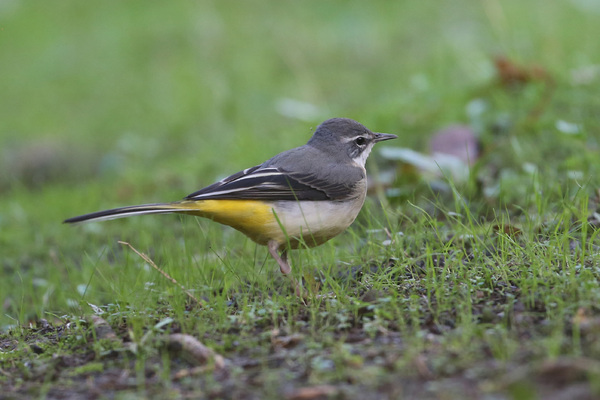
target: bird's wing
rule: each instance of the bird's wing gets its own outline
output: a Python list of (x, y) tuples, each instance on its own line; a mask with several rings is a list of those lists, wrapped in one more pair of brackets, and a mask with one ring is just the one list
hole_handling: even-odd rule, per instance
[(344, 200), (350, 198), (354, 182), (347, 183), (340, 183), (317, 177), (315, 174), (305, 173), (294, 173), (286, 171), (280, 167), (271, 166), (265, 167), (259, 165), (239, 172), (187, 196), (186, 200), (232, 199), (273, 200), (287, 200), (298, 201), (307, 200), (311, 201), (322, 200)]

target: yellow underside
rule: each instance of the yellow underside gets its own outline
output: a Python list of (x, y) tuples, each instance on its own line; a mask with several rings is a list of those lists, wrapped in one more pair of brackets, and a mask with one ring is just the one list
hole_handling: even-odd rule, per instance
[[(290, 220), (287, 224), (295, 219), (285, 215), (278, 215), (277, 219), (273, 203), (255, 200), (201, 200), (199, 201), (184, 201), (171, 204), (175, 211), (207, 218), (219, 223), (229, 226), (243, 233), (258, 244), (265, 245), (272, 239), (282, 245), (292, 249), (298, 248), (301, 243), (310, 247), (318, 246), (340, 233), (346, 226), (341, 229), (335, 227), (322, 231), (312, 232), (305, 226), (299, 230), (299, 225), (305, 225), (297, 220), (293, 226), (286, 226), (283, 221)], [(281, 229), (280, 222), (284, 225), (284, 230)], [(285, 233), (289, 233), (292, 237), (287, 237)]]
[(211, 219), (216, 222), (230, 226), (246, 235), (259, 244), (266, 244), (270, 238), (277, 236), (281, 231), (279, 228), (270, 204), (262, 201), (252, 200), (202, 200), (200, 201), (185, 201), (177, 204), (178, 209), (186, 210), (186, 213)]

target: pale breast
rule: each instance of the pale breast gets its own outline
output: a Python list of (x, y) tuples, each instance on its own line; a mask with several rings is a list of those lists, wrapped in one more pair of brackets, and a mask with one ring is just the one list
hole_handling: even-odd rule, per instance
[(273, 231), (272, 238), (282, 244), (288, 244), (292, 248), (296, 248), (302, 243), (310, 247), (318, 246), (341, 233), (350, 226), (358, 214), (364, 202), (364, 196), (355, 199), (344, 201), (302, 201), (298, 202), (288, 201), (275, 202), (273, 209), (278, 224)]

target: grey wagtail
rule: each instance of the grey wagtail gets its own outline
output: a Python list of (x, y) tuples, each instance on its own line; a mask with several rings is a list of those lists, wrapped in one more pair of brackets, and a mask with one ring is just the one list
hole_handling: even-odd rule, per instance
[(65, 223), (106, 220), (144, 214), (179, 213), (204, 217), (232, 227), (246, 235), (256, 243), (267, 246), (270, 254), (278, 262), (282, 274), (289, 275), (291, 271), (287, 258), (288, 250), (298, 248), (300, 244), (311, 247), (320, 245), (344, 231), (355, 219), (363, 205), (367, 190), (365, 163), (375, 143), (396, 138), (394, 134), (374, 133), (358, 122), (344, 118), (332, 118), (320, 124), (307, 144), (281, 153), (259, 165), (244, 170), (191, 194), (182, 200), (170, 203), (149, 204), (105, 210), (67, 219)]

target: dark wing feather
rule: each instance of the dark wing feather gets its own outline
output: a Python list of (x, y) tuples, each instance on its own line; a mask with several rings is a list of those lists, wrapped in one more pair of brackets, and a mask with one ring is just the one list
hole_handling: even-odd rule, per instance
[(347, 199), (352, 186), (326, 181), (309, 174), (297, 174), (289, 173), (277, 167), (265, 167), (257, 166), (237, 173), (187, 196), (187, 200), (230, 199), (275, 200), (307, 201), (328, 200), (342, 200)]
[(329, 180), (322, 179), (313, 174), (290, 173), (288, 176), (299, 184), (310, 187), (314, 190), (318, 190), (326, 195), (326, 199), (333, 200), (344, 200), (348, 199), (353, 191), (356, 181), (353, 180), (346, 184)]

